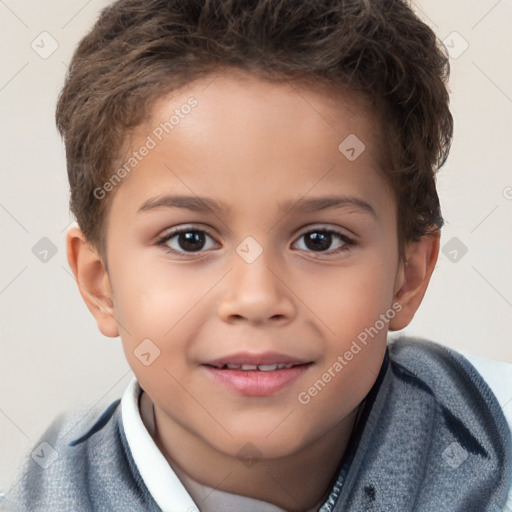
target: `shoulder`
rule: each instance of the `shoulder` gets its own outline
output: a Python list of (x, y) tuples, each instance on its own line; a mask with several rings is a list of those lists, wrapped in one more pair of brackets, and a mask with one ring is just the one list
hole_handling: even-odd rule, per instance
[[(512, 430), (512, 364), (504, 361), (499, 361), (463, 353), (464, 357), (471, 363), (488, 385), (494, 394), (501, 407), (510, 429)], [(512, 483), (511, 485), (508, 496), (507, 505), (508, 509), (512, 511)]]
[(97, 510), (148, 510), (144, 505), (146, 501), (145, 489), (140, 487), (136, 481), (129, 459), (122, 426), (120, 400), (116, 400), (103, 411), (96, 411), (92, 420), (80, 419), (75, 412), (59, 416), (44, 433), (35, 445), (25, 463), (19, 482), (7, 497), (23, 510), (52, 512), (72, 510), (90, 511)]
[(81, 492), (90, 465), (97, 463), (101, 452), (104, 457), (110, 458), (115, 450), (113, 433), (116, 428), (116, 418), (115, 414), (119, 401), (113, 403), (101, 414), (95, 413), (92, 420), (87, 421), (87, 417), (80, 418), (78, 410), (59, 415), (45, 431), (33, 447), (24, 464), (21, 477), (13, 491), (12, 499), (26, 510), (58, 510), (57, 500), (62, 500), (71, 509), (90, 510), (87, 495)]
[(476, 370), (490, 388), (497, 399), (501, 407), (509, 425), (512, 430), (512, 363), (494, 360), (470, 354), (462, 353), (462, 354)]
[(463, 354), (444, 346), (424, 339), (401, 336), (393, 340), (388, 344), (390, 360), (401, 367), (406, 369), (422, 381), (429, 385), (431, 391), (445, 391), (451, 388), (459, 394), (471, 393), (473, 397), (478, 396), (487, 400), (490, 406), (500, 410), (507, 419), (508, 424), (512, 424), (512, 364), (502, 361), (497, 361), (473, 355)]
[(512, 402), (512, 364), (460, 353), (451, 349), (427, 340), (403, 336), (390, 342), (388, 348), (391, 369), (397, 380), (430, 395), (432, 400), (442, 412), (441, 418), (456, 435), (462, 446), (473, 447), (484, 446), (483, 454), (490, 454), (492, 450), (499, 456), (500, 466), (507, 466), (509, 474), (502, 477), (508, 481), (509, 495), (509, 503), (512, 503), (512, 496), (510, 468), (511, 462)]
[[(455, 411), (461, 409), (490, 413), (495, 419), (499, 430), (504, 426), (509, 430), (503, 409), (512, 398), (512, 364), (473, 356), (464, 355), (452, 349), (424, 339), (401, 336), (388, 344), (388, 352), (393, 372), (401, 379), (417, 386), (421, 386), (434, 397), (436, 401)], [(457, 402), (453, 401), (456, 396)]]

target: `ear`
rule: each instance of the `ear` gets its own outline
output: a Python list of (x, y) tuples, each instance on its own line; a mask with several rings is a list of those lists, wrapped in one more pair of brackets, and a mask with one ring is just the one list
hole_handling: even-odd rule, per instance
[(390, 330), (399, 330), (404, 328), (410, 323), (423, 299), (438, 258), (440, 234), (438, 229), (434, 233), (422, 237), (419, 241), (408, 243), (405, 253), (406, 261), (400, 263), (395, 284), (395, 294), (393, 302), (401, 305), (401, 308), (390, 322), (389, 325)]
[(114, 302), (108, 274), (104, 264), (97, 252), (87, 240), (79, 227), (73, 227), (68, 231), (66, 241), (68, 262), (77, 282), (82, 298), (95, 318), (99, 329), (105, 336), (112, 337), (120, 336), (115, 316)]

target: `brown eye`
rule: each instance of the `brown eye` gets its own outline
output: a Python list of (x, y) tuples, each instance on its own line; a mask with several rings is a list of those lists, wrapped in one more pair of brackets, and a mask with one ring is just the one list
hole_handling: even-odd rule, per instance
[(332, 234), (327, 232), (312, 232), (304, 235), (305, 246), (309, 249), (315, 251), (325, 251), (329, 249), (332, 243)]
[(354, 241), (345, 235), (332, 230), (325, 230), (319, 229), (317, 230), (312, 230), (301, 235), (293, 245), (300, 250), (307, 252), (311, 252), (333, 254), (347, 250), (350, 246), (354, 245)]
[(181, 249), (188, 251), (199, 251), (205, 246), (206, 240), (204, 232), (194, 231), (185, 232), (179, 233), (177, 237), (177, 241)]
[(164, 236), (162, 239), (158, 241), (158, 245), (163, 246), (168, 252), (185, 254), (186, 253), (203, 252), (206, 250), (218, 247), (218, 245), (213, 238), (204, 231), (199, 229), (183, 228), (174, 231)]

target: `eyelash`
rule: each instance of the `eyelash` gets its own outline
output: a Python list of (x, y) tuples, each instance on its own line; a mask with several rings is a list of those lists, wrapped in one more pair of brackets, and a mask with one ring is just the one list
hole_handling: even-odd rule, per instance
[[(303, 237), (309, 234), (318, 233), (332, 235), (344, 244), (334, 250), (322, 251), (316, 251), (310, 250), (305, 252), (313, 254), (332, 256), (348, 251), (352, 247), (356, 245), (356, 241), (341, 232), (326, 228), (311, 228), (299, 235), (294, 244)], [(202, 250), (196, 251), (178, 251), (172, 248), (167, 245), (169, 241), (183, 233), (188, 233), (192, 232), (197, 233), (201, 233), (214, 240), (214, 238), (203, 229), (194, 228), (193, 226), (187, 226), (187, 227), (176, 229), (164, 235), (156, 241), (156, 245), (161, 247), (168, 253), (180, 255), (180, 256), (187, 255), (201, 254), (206, 252)]]

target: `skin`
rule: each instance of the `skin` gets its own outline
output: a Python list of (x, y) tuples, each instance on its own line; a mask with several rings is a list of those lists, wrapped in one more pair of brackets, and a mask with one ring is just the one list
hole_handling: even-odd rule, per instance
[[(211, 487), (268, 501), (288, 510), (310, 510), (324, 500), (347, 445), (358, 407), (375, 381), (384, 356), (388, 328), (401, 329), (410, 322), (425, 293), (440, 248), (437, 235), (406, 244), (407, 265), (398, 257), (396, 201), (380, 170), (378, 125), (363, 100), (350, 93), (338, 95), (301, 84), (270, 83), (240, 72), (225, 72), (213, 80), (209, 77), (159, 99), (146, 123), (132, 136), (133, 148), (139, 147), (156, 126), (192, 95), (199, 101), (197, 107), (143, 159), (132, 174), (116, 187), (106, 221), (106, 258), (102, 258), (77, 227), (68, 232), (68, 258), (83, 297), (104, 336), (121, 337), (126, 358), (145, 393), (155, 404), (157, 431), (155, 442), (176, 469)], [(241, 351), (257, 354), (274, 350), (312, 363), (296, 381), (269, 397), (244, 396), (213, 381), (201, 363)], [(324, 374), (364, 329), (371, 326), (395, 304), (402, 310), (306, 405), (297, 398)], [(167, 195), (207, 197), (225, 206), (221, 212), (203, 212), (164, 206), (137, 212), (150, 199)], [(203, 251), (185, 253), (177, 237), (160, 246), (157, 241), (177, 226), (208, 233)], [(300, 208), (300, 201), (328, 196), (355, 198), (369, 205), (373, 213), (356, 203), (312, 211)], [(349, 161), (337, 147), (350, 134), (356, 134), (367, 148), (355, 161)], [(133, 352), (144, 339), (149, 339), (160, 349), (160, 356), (145, 367)], [(235, 249), (250, 235), (264, 250), (254, 262), (248, 264)], [(312, 234), (328, 230), (338, 232), (325, 252), (306, 245)], [(237, 454), (248, 442), (255, 446), (262, 457), (251, 468), (242, 463)], [(287, 209), (278, 209), (281, 202), (290, 202)], [(168, 252), (169, 246), (182, 253)]]

